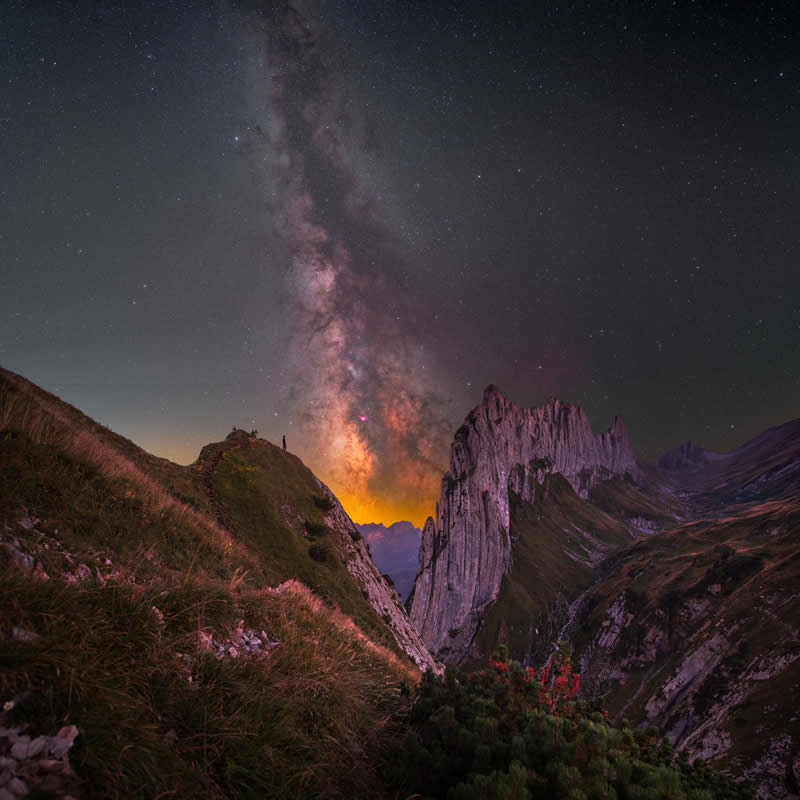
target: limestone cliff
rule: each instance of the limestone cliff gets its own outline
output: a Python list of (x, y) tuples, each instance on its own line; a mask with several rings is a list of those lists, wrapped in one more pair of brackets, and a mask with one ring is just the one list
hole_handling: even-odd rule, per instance
[(548, 473), (561, 473), (580, 496), (586, 497), (590, 488), (601, 479), (627, 473), (636, 474), (638, 470), (622, 420), (617, 416), (608, 431), (595, 437), (588, 418), (581, 408), (552, 398), (539, 408), (518, 408), (494, 386), (487, 387), (480, 405), (468, 415), (452, 443), (449, 469), (444, 478), (435, 520), (429, 517), (423, 530), (415, 588), (409, 603), (412, 621), (431, 651), (463, 652), (469, 646), (484, 610), (497, 598), (502, 578), (511, 567), (512, 553), (509, 531), (509, 489), (531, 504), (538, 488)]

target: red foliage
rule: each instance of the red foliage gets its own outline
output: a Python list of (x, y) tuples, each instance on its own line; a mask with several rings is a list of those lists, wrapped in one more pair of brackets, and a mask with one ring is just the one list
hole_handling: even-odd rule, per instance
[(540, 681), (546, 686), (550, 683), (551, 659), (549, 659), (544, 666), (540, 675)]
[[(553, 680), (550, 689), (552, 696), (558, 699), (565, 700), (570, 700), (577, 697), (580, 687), (580, 674), (572, 672), (571, 660), (569, 656), (563, 656), (559, 662), (556, 676)], [(545, 669), (549, 675), (550, 667), (549, 661)]]
[(510, 663), (502, 658), (490, 658), (489, 663), (497, 679), (509, 685), (513, 696), (520, 701), (525, 697), (531, 697), (531, 691), (539, 706), (548, 712), (568, 714), (571, 708), (570, 702), (576, 698), (580, 689), (580, 674), (572, 672), (571, 658), (567, 655), (561, 654), (555, 664), (553, 658), (549, 659), (540, 672), (538, 678), (534, 667), (510, 670)]

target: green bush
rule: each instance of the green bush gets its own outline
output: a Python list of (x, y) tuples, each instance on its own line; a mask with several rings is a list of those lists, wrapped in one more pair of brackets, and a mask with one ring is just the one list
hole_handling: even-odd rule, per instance
[(652, 800), (736, 800), (753, 797), (750, 785), (738, 784), (703, 765), (673, 760), (671, 747), (652, 726), (648, 730), (612, 727), (598, 705), (577, 699), (580, 677), (572, 672), (569, 656), (561, 653), (537, 673), (508, 658), (502, 650), (490, 660), (490, 668), (470, 674), (450, 668), (441, 680), (426, 672), (411, 711), (409, 732), (404, 738), (393, 779), (401, 795), (444, 800), (524, 800), (535, 798), (564, 798), (568, 800), (632, 800), (637, 797)]
[(306, 520), (304, 526), (308, 535), (315, 538), (327, 535), (329, 533), (329, 529), (325, 524), (317, 523)]
[(329, 552), (328, 548), (324, 544), (318, 543), (313, 543), (308, 550), (309, 555), (314, 561), (321, 562), (327, 561)]
[(315, 506), (319, 509), (325, 512), (331, 511), (334, 507), (334, 503), (326, 496), (314, 496), (313, 501)]

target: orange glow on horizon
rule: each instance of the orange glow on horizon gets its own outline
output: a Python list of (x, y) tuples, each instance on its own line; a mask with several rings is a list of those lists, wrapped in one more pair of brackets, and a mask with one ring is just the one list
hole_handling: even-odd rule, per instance
[(373, 523), (381, 523), (386, 526), (399, 521), (410, 521), (415, 527), (422, 529), (428, 516), (433, 516), (437, 499), (433, 498), (421, 498), (418, 503), (408, 505), (394, 504), (381, 499), (370, 497), (365, 498), (350, 494), (345, 491), (337, 492), (335, 486), (330, 487), (341, 503), (349, 517), (356, 523), (360, 524)]

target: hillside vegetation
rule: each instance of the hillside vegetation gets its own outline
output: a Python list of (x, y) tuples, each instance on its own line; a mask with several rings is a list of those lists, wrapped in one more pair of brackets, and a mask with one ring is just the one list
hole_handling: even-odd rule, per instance
[(573, 672), (569, 656), (561, 650), (539, 671), (508, 659), (504, 649), (491, 660), (489, 668), (471, 674), (450, 668), (444, 681), (425, 675), (411, 715), (411, 723), (394, 772), (403, 786), (417, 791), (413, 797), (447, 800), (529, 800), (549, 798), (572, 800), (740, 800), (753, 797), (750, 785), (736, 783), (699, 763), (693, 766), (684, 759), (673, 760), (672, 746), (652, 727), (645, 730), (611, 726), (601, 706), (577, 700), (581, 677)]
[[(17, 772), (33, 791), (101, 797), (292, 797), (381, 796), (380, 770), (420, 674), (345, 568), (342, 535), (324, 523), (331, 504), (314, 477), (296, 457), (240, 431), (204, 450), (196, 465), (185, 468), (151, 456), (20, 377), (3, 371), (0, 378), (0, 698), (5, 705), (0, 722), (0, 755), (17, 745)], [(79, 732), (68, 754), (47, 772), (20, 750), (25, 738), (53, 737), (73, 724)]]

